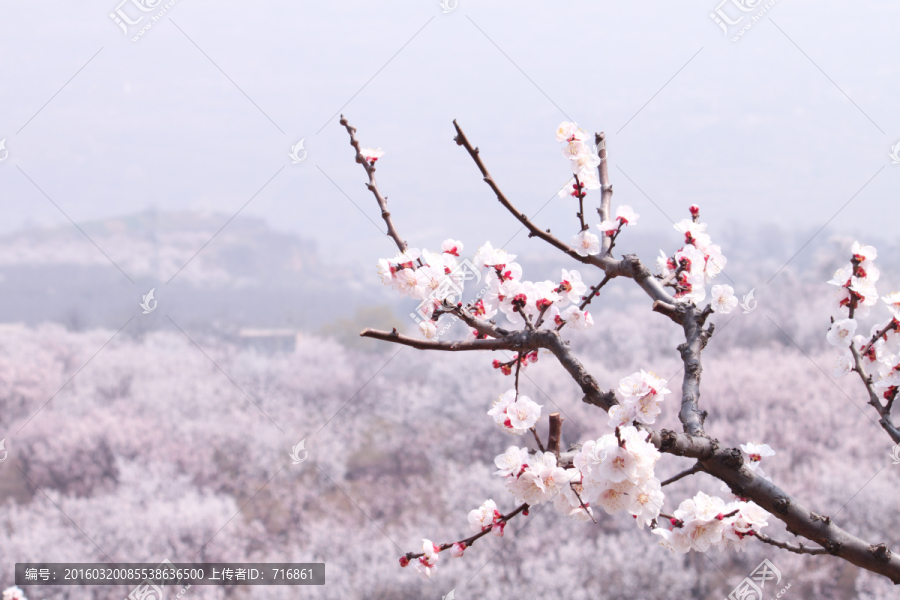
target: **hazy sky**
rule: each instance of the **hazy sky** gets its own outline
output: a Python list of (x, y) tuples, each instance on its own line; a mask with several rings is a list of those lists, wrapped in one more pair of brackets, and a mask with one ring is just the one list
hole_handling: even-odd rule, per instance
[[(5, 138), (10, 157), (0, 165), (1, 232), (27, 225), (68, 223), (35, 184), (76, 222), (156, 208), (210, 210), (264, 217), (272, 226), (317, 241), (324, 253), (344, 261), (371, 261), (394, 251), (378, 230), (384, 226), (335, 113), (342, 110), (358, 128), (362, 143), (386, 149), (377, 174), (402, 233), (414, 245), (435, 247), (446, 237), (462, 238), (471, 251), (487, 238), (501, 245), (520, 229), (493, 197), (463, 149), (452, 143), (452, 119), (458, 119), (506, 193), (530, 216), (552, 199), (536, 220), (567, 238), (576, 231), (573, 201), (554, 198), (571, 173), (553, 134), (559, 121), (572, 119), (587, 129), (607, 131), (616, 204), (629, 203), (642, 215), (639, 227), (660, 230), (687, 215), (686, 205), (699, 202), (714, 238), (717, 222), (778, 222), (800, 228), (818, 227), (834, 217), (831, 228), (894, 238), (899, 167), (887, 156), (900, 137), (900, 68), (896, 60), (900, 3), (778, 0), (736, 43), (730, 37), (766, 6), (762, 1), (744, 13), (730, 0), (719, 8), (732, 19), (746, 15), (726, 36), (710, 17), (717, 0), (674, 2), (569, 1), (564, 3), (461, 0), (446, 14), (436, 0), (412, 2), (251, 2), (179, 0), (136, 42), (130, 40), (165, 4), (145, 13), (129, 0), (118, 7), (129, 18), (145, 17), (125, 34), (111, 18), (119, 0), (68, 2), (11, 2), (0, 4), (0, 139)], [(291, 165), (289, 149), (303, 137), (308, 157)], [(538, 247), (522, 233), (509, 247), (521, 253)], [(128, 247), (104, 248), (114, 259)]]

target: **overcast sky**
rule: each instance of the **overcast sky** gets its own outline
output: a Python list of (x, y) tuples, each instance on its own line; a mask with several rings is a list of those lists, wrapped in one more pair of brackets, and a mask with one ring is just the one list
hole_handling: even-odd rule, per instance
[[(403, 236), (416, 246), (437, 247), (446, 236), (462, 239), (471, 251), (486, 239), (502, 245), (520, 228), (490, 194), (464, 150), (453, 143), (452, 119), (457, 118), (503, 189), (530, 216), (546, 205), (536, 220), (566, 237), (577, 231), (573, 201), (554, 198), (571, 173), (553, 133), (563, 119), (608, 135), (615, 204), (631, 204), (642, 217), (638, 227), (669, 232), (693, 201), (701, 205), (715, 242), (717, 223), (776, 223), (813, 230), (829, 221), (833, 230), (895, 238), (900, 167), (888, 155), (900, 138), (900, 66), (896, 60), (900, 14), (898, 3), (778, 0), (735, 42), (730, 38), (766, 6), (760, 1), (747, 13), (730, 0), (719, 8), (730, 19), (744, 18), (725, 34), (711, 18), (717, 0), (674, 2), (569, 1), (564, 3), (460, 0), (445, 14), (438, 1), (251, 2), (179, 0), (136, 42), (131, 39), (165, 4), (144, 13), (130, 0), (118, 7), (129, 19), (145, 18), (124, 33), (111, 17), (119, 0), (7, 3), (0, 5), (0, 134), (10, 155), (0, 166), (0, 232), (69, 222), (44, 194), (77, 223), (153, 208), (168, 210), (195, 209), (263, 217), (275, 228), (315, 240), (326, 256), (367, 263), (393, 252), (337, 115), (342, 110), (357, 128), (363, 144), (385, 149), (377, 174)], [(514, 252), (534, 250), (539, 243), (521, 234), (509, 245)], [(294, 165), (287, 153), (302, 138), (308, 156)], [(104, 248), (114, 258), (129, 248)]]

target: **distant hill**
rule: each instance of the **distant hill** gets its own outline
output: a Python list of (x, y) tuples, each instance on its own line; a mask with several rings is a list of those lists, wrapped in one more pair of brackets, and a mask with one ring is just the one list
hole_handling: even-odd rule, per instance
[[(45, 229), (31, 228), (0, 237), (0, 322), (21, 322), (31, 324), (54, 320), (75, 329), (103, 326), (119, 329), (132, 314), (141, 316), (141, 328), (154, 328), (169, 315), (174, 321), (195, 328), (237, 329), (245, 326), (317, 328), (323, 317), (326, 321), (352, 313), (358, 297), (346, 283), (360, 280), (353, 272), (363, 270), (364, 265), (345, 267), (322, 263), (314, 244), (291, 234), (274, 231), (261, 219), (240, 216), (228, 223), (228, 214), (147, 212), (79, 224), (84, 233), (73, 226)], [(159, 310), (144, 316), (138, 303), (152, 287)], [(324, 301), (323, 290), (347, 290)]]

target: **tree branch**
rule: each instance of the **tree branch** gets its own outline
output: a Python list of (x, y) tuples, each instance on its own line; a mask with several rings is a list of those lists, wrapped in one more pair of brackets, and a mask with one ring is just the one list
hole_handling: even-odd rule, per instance
[(387, 198), (383, 196), (378, 188), (375, 178), (375, 167), (366, 160), (361, 153), (360, 144), (355, 136), (356, 128), (350, 125), (347, 120), (343, 115), (341, 115), (340, 124), (345, 127), (350, 136), (350, 142), (356, 152), (356, 161), (362, 165), (366, 171), (369, 181), (366, 185), (369, 190), (373, 193), (380, 208), (382, 217), (386, 223), (388, 229), (387, 233), (394, 241), (401, 252), (405, 252), (407, 248), (407, 243), (403, 241), (395, 227), (391, 218), (391, 215), (387, 208)]
[(682, 389), (682, 404), (679, 416), (685, 432), (695, 436), (704, 436), (704, 423), (707, 413), (699, 409), (700, 387), (700, 379), (702, 371), (700, 356), (712, 332), (712, 325), (709, 330), (703, 330), (704, 313), (698, 313), (697, 309), (691, 304), (678, 304), (677, 309), (684, 329), (686, 342), (678, 346), (684, 365), (684, 375)]
[(824, 548), (808, 548), (802, 542), (797, 545), (791, 545), (790, 543), (777, 541), (759, 532), (753, 531), (753, 535), (763, 542), (794, 553), (800, 554), (817, 555), (828, 554), (828, 551)]
[(889, 409), (881, 403), (878, 393), (874, 386), (872, 379), (866, 372), (862, 360), (862, 354), (855, 348), (855, 342), (851, 342), (850, 348), (854, 361), (854, 366), (853, 370), (859, 375), (867, 391), (869, 398), (869, 404), (873, 406), (880, 416), (879, 423), (895, 444), (900, 444), (900, 430), (893, 424)]
[(547, 451), (554, 453), (556, 456), (558, 462), (560, 453), (560, 445), (563, 417), (557, 412), (549, 414), (549, 427)]
[[(481, 532), (457, 542), (442, 543), (439, 547), (441, 551), (449, 549), (455, 544), (459, 543), (467, 547), (472, 546), (474, 542), (482, 537), (491, 531), (494, 524), (488, 526)], [(507, 515), (502, 516), (500, 519), (504, 524), (519, 514), (528, 510), (529, 504), (523, 504)], [(406, 560), (413, 560), (424, 556), (424, 552), (420, 553), (414, 553), (410, 552), (405, 555)]]
[(675, 482), (687, 476), (703, 471), (703, 468), (700, 462), (696, 462), (694, 466), (664, 481), (660, 484), (662, 488), (663, 487)]
[(394, 328), (391, 333), (367, 328), (360, 333), (361, 337), (372, 338), (404, 345), (423, 350), (434, 350), (454, 352), (480, 350), (519, 350), (523, 344), (530, 349), (535, 349), (527, 346), (528, 342), (522, 341), (516, 336), (497, 339), (478, 339), (463, 341), (442, 341), (413, 338), (401, 334)]

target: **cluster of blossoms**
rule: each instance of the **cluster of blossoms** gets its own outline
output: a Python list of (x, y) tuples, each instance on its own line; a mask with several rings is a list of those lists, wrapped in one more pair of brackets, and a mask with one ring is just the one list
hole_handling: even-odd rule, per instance
[(559, 193), (560, 197), (565, 197), (570, 194), (575, 197), (583, 196), (585, 189), (601, 189), (601, 183), (598, 175), (597, 168), (601, 162), (595, 148), (584, 142), (588, 139), (588, 134), (574, 123), (562, 122), (556, 132), (556, 140), (564, 144), (562, 150), (563, 156), (571, 161), (573, 177)]
[[(587, 143), (588, 134), (574, 123), (564, 122), (557, 128), (556, 139), (563, 144), (562, 152), (564, 157), (570, 160), (574, 177), (559, 191), (559, 197), (564, 198), (570, 196), (583, 199), (587, 190), (600, 189), (601, 185), (597, 169), (602, 161), (595, 148)], [(603, 234), (611, 237), (617, 235), (622, 226), (636, 223), (639, 217), (630, 206), (623, 205), (617, 208), (614, 219), (601, 222), (597, 227)], [(573, 237), (571, 245), (581, 256), (598, 255), (601, 249), (600, 238), (588, 230), (585, 224), (585, 228)]]
[(624, 397), (624, 401), (611, 407), (608, 412), (610, 418), (609, 427), (619, 427), (631, 423), (636, 420), (646, 424), (653, 424), (661, 411), (658, 403), (664, 400), (662, 396), (672, 392), (664, 387), (666, 383), (653, 373), (642, 370), (620, 380), (619, 393)]
[(768, 525), (769, 513), (753, 502), (740, 499), (727, 503), (721, 498), (698, 492), (693, 498), (684, 500), (674, 514), (670, 521), (672, 528), (657, 527), (652, 531), (663, 538), (660, 545), (676, 553), (688, 553), (691, 549), (704, 553), (714, 546), (720, 550), (731, 549), (740, 552), (746, 549), (747, 540), (762, 528)]
[[(497, 509), (496, 505), (493, 500), (488, 499), (482, 506), (469, 512), (468, 517), (468, 521), (470, 525), (470, 529), (476, 533), (479, 533), (490, 530), (492, 534), (502, 538), (506, 522), (503, 516)], [(460, 557), (463, 554), (459, 552)]]
[(521, 435), (533, 427), (540, 418), (542, 406), (537, 404), (529, 398), (518, 394), (515, 389), (511, 389), (499, 396), (487, 414), (493, 418), (500, 428), (511, 434)]
[(665, 498), (659, 481), (654, 474), (654, 465), (661, 455), (648, 440), (649, 434), (632, 426), (617, 427), (614, 434), (607, 434), (596, 440), (586, 441), (572, 461), (580, 476), (580, 495), (585, 504), (598, 503), (610, 515), (624, 510), (633, 515), (641, 528), (658, 517)]
[[(725, 267), (727, 260), (722, 254), (720, 246), (713, 244), (709, 235), (705, 233), (706, 224), (690, 219), (685, 219), (674, 225), (677, 230), (685, 235), (685, 245), (670, 258), (661, 250), (656, 262), (662, 279), (672, 278), (676, 287), (675, 297), (691, 301), (698, 305), (706, 298), (706, 284), (712, 281)], [(737, 303), (730, 286), (717, 286), (718, 297), (714, 294), (713, 308), (719, 312), (729, 312)], [(699, 206), (693, 204), (689, 209), (695, 217), (699, 217)], [(724, 296), (725, 301), (719, 300)]]
[[(534, 506), (552, 502), (556, 510), (569, 517), (584, 521), (592, 519), (592, 512), (582, 494), (581, 475), (577, 469), (559, 467), (557, 456), (552, 452), (536, 452), (532, 455), (528, 449), (511, 446), (502, 454), (495, 458), (495, 464), (499, 469), (494, 473), (506, 479), (506, 486), (518, 502)], [(491, 530), (497, 535), (502, 535), (502, 525), (499, 531)], [(470, 512), (470, 523), (473, 516)]]
[(525, 317), (535, 326), (543, 322), (554, 323), (557, 327), (564, 323), (577, 330), (585, 330), (593, 325), (593, 317), (578, 306), (588, 288), (583, 282), (579, 271), (562, 269), (560, 282), (546, 280), (540, 282), (522, 281), (522, 267), (513, 261), (516, 257), (501, 249), (496, 249), (488, 242), (478, 249), (472, 263), (479, 268), (485, 267), (489, 269), (485, 279), (487, 291), (473, 306), (473, 315), (483, 319), (489, 319), (496, 315), (498, 310), (504, 314), (509, 322), (516, 326), (523, 326)]
[[(622, 226), (636, 223), (640, 216), (629, 206), (622, 205), (616, 208), (615, 218), (612, 220), (605, 220), (596, 225), (603, 235), (612, 237), (616, 236)], [(599, 237), (587, 230), (584, 230), (573, 236), (571, 243), (576, 252), (582, 256), (596, 255), (600, 253), (601, 246)]]
[(436, 336), (436, 321), (439, 316), (436, 311), (444, 300), (451, 301), (457, 300), (456, 295), (461, 287), (465, 274), (459, 267), (458, 257), (463, 247), (462, 243), (456, 240), (449, 239), (442, 242), (442, 250), (439, 254), (413, 248), (397, 254), (393, 259), (379, 259), (378, 264), (378, 272), (384, 284), (390, 286), (402, 294), (422, 301), (418, 310), (427, 318), (419, 324), (420, 330), (429, 339)]
[(892, 401), (900, 387), (900, 293), (896, 292), (882, 298), (891, 316), (887, 322), (879, 322), (872, 326), (868, 338), (856, 333), (859, 326), (856, 319), (868, 316), (873, 305), (877, 304), (878, 294), (875, 286), (880, 274), (874, 263), (877, 253), (875, 248), (854, 242), (851, 251), (851, 262), (837, 270), (829, 283), (840, 288), (832, 301), (837, 314), (832, 317), (832, 324), (825, 337), (829, 343), (842, 351), (835, 360), (833, 375), (839, 378), (845, 376), (857, 368), (853, 350), (858, 351), (866, 376), (872, 376), (876, 387), (884, 390), (883, 395), (886, 400)]

